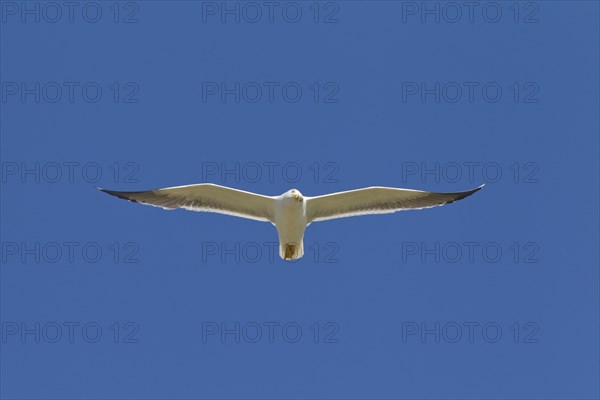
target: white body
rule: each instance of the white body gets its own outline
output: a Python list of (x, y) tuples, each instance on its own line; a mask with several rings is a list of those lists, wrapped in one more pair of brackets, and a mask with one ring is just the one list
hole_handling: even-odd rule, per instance
[(279, 240), (279, 251), (281, 259), (297, 259), (302, 257), (304, 253), (303, 242), (304, 233), (307, 226), (306, 201), (301, 197), (287, 196), (284, 194), (277, 198), (275, 205), (275, 219), (274, 224), (277, 229)]

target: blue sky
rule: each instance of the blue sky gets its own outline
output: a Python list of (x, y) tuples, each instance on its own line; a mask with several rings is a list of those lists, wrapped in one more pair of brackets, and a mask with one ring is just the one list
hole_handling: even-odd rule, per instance
[[(185, 1), (85, 2), (71, 8), (60, 3), (0, 1), (1, 107), (1, 318), (0, 393), (3, 398), (496, 398), (599, 398), (598, 152), (599, 148), (599, 5), (591, 1), (483, 2), (471, 9), (460, 2), (363, 1), (258, 3)], [(292, 264), (278, 259), (276, 230), (269, 224), (218, 215), (162, 210), (113, 199), (94, 189), (140, 190), (205, 181), (275, 196), (293, 187), (310, 196), (373, 185), (456, 192), (486, 183), (484, 190), (461, 202), (434, 209), (315, 223), (306, 230), (306, 257)]]

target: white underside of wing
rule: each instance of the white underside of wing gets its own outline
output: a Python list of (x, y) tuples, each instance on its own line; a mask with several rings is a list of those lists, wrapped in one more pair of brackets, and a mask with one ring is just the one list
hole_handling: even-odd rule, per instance
[(439, 204), (437, 205), (428, 206), (422, 207), (402, 208), (392, 209), (387, 208), (377, 209), (371, 209), (360, 211), (348, 212), (341, 210), (335, 214), (325, 217), (318, 217), (313, 219), (312, 222), (316, 222), (330, 220), (334, 219), (351, 217), (358, 216), (371, 215), (390, 214), (402, 211), (411, 210), (419, 210), (427, 208), (431, 208), (443, 205)]
[(440, 193), (406, 189), (382, 187), (365, 188), (315, 197), (307, 199), (307, 206), (308, 222), (314, 222), (356, 216), (375, 214), (387, 214), (407, 210), (417, 210), (441, 206), (465, 198), (476, 192), (480, 187), (465, 192), (447, 193)]
[(120, 198), (168, 210), (179, 208), (197, 212), (210, 212), (239, 217), (266, 222), (272, 222), (274, 215), (275, 198), (212, 184), (197, 184), (193, 185), (180, 186), (139, 192), (120, 192), (101, 189), (107, 193)]
[(199, 212), (208, 212), (215, 213), (237, 217), (245, 218), (263, 222), (270, 222), (267, 218), (257, 217), (253, 215), (244, 213), (244, 212), (232, 210), (227, 210), (203, 207), (194, 206), (192, 201), (190, 204), (186, 204), (179, 207), (166, 207), (154, 204), (141, 202), (139, 203), (143, 204), (148, 205), (170, 211), (178, 209), (183, 209), (188, 211)]

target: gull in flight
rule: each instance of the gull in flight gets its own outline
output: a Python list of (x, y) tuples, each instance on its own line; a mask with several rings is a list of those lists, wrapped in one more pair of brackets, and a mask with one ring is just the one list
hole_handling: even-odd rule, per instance
[(303, 239), (306, 227), (314, 222), (361, 215), (394, 213), (401, 210), (429, 208), (448, 204), (467, 197), (481, 189), (483, 185), (468, 191), (451, 193), (440, 193), (406, 189), (383, 187), (370, 187), (313, 197), (304, 196), (296, 189), (292, 189), (278, 196), (267, 196), (208, 183), (203, 183), (144, 191), (124, 192), (98, 188), (105, 193), (134, 202), (160, 207), (169, 210), (181, 208), (193, 211), (219, 213), (271, 223), (276, 227), (279, 238), (279, 249), (280, 257), (285, 260), (293, 260), (301, 258), (304, 254)]

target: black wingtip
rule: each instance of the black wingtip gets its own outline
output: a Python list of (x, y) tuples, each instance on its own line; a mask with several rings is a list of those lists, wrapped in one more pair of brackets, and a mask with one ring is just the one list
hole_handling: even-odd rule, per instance
[(467, 196), (469, 196), (473, 194), (482, 189), (485, 185), (485, 184), (480, 185), (480, 186), (470, 190), (466, 191)]
[(444, 204), (450, 204), (455, 202), (456, 201), (461, 200), (472, 195), (483, 188), (485, 184), (480, 185), (480, 186), (473, 189), (462, 192), (453, 193), (456, 197), (450, 201)]
[(126, 200), (134, 202), (138, 202), (137, 201), (131, 198), (130, 195), (136, 193), (134, 192), (124, 192), (114, 191), (98, 187), (97, 188), (97, 189), (112, 196), (113, 196)]

